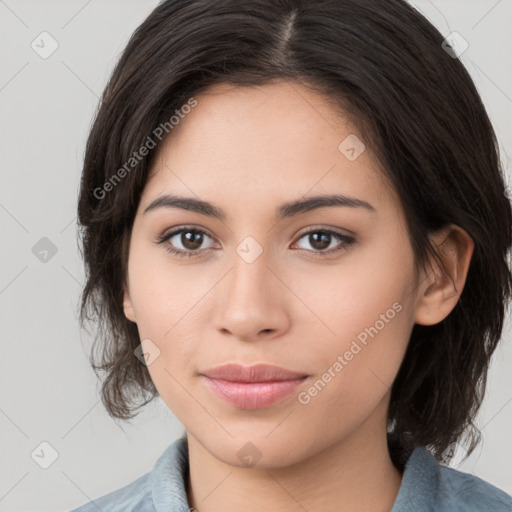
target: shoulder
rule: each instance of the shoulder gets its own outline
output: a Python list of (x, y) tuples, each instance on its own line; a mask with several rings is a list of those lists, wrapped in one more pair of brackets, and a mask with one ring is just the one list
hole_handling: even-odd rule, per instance
[(100, 510), (104, 512), (153, 512), (156, 510), (153, 503), (149, 475), (151, 473), (147, 473), (127, 485), (93, 500), (71, 511), (72, 512), (96, 512)]
[(439, 464), (426, 448), (424, 446), (415, 448), (406, 463), (401, 486), (392, 512), (403, 512), (411, 510), (434, 510), (438, 512), (481, 512), (485, 511), (502, 512), (512, 512), (512, 497), (503, 491), (476, 476)]
[(456, 470), (448, 467), (440, 466), (439, 473), (439, 501), (451, 511), (476, 511), (491, 510), (495, 512), (512, 512), (512, 497), (503, 491), (491, 484), (473, 475)]
[(86, 503), (70, 512), (154, 512), (162, 510), (188, 510), (186, 487), (186, 476), (188, 469), (188, 445), (186, 435), (170, 444), (157, 460), (151, 471), (141, 476), (127, 485)]

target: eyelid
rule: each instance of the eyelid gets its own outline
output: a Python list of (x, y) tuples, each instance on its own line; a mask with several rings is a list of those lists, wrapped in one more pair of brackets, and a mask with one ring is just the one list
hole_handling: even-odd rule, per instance
[(303, 229), (305, 231), (299, 230), (295, 236), (300, 237), (313, 231), (323, 231), (332, 232), (338, 234), (342, 236), (351, 237), (356, 237), (356, 232), (343, 228), (328, 225), (324, 224), (317, 225), (313, 225)]
[[(345, 228), (340, 228), (323, 224), (321, 225), (315, 225), (304, 228), (304, 232), (299, 230), (294, 236), (294, 240), (313, 231), (324, 231), (333, 232), (342, 236), (355, 237), (356, 233)], [(165, 230), (162, 234), (157, 236), (158, 240), (171, 236), (185, 230), (201, 232), (213, 239), (217, 238), (209, 232), (206, 228), (196, 225), (182, 225), (181, 226), (177, 226)]]
[(200, 226), (190, 225), (180, 225), (166, 230), (160, 235), (157, 236), (157, 240), (166, 239), (175, 235), (183, 231), (193, 231), (205, 234), (214, 240), (215, 238), (207, 229)]

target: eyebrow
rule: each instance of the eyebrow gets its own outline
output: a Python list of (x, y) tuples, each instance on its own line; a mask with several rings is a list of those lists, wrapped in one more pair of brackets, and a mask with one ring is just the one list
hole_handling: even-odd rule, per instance
[[(348, 196), (336, 194), (334, 195), (322, 195), (310, 197), (285, 203), (278, 207), (276, 211), (276, 219), (280, 220), (315, 210), (320, 208), (331, 207), (342, 207), (363, 208), (374, 213), (376, 210), (371, 204), (363, 200)], [(226, 215), (224, 211), (210, 203), (205, 201), (190, 197), (185, 197), (177, 195), (167, 194), (157, 198), (144, 210), (143, 214), (161, 208), (172, 208), (195, 212), (207, 216), (222, 220), (226, 220)]]

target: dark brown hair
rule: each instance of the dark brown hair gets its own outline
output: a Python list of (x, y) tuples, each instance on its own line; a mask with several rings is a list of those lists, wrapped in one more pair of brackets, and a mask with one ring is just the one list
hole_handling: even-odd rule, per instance
[(172, 135), (169, 118), (202, 91), (215, 84), (262, 85), (278, 80), (290, 80), (313, 88), (354, 116), (366, 144), (377, 158), (401, 198), (416, 262), (424, 265), (434, 253), (428, 235), (452, 222), (466, 230), (476, 245), (463, 292), (452, 313), (434, 327), (415, 324), (404, 360), (393, 385), (389, 413), (389, 428), (404, 442), (427, 446), (438, 459), (449, 460), (449, 445), (464, 437), (472, 450), (479, 436), (472, 422), (483, 398), (489, 361), (501, 335), (512, 284), (509, 256), (512, 221), (511, 205), (505, 186), (495, 134), (477, 90), (463, 64), (442, 49), (443, 37), (424, 17), (403, 0), (170, 0), (160, 3), (132, 35), (106, 86), (87, 141), (78, 207), (78, 220), (87, 280), (81, 299), (80, 324), (93, 320), (98, 330), (90, 360), (98, 375), (104, 375), (101, 392), (104, 405), (112, 417), (128, 420), (157, 394), (146, 367), (133, 355), (140, 342), (136, 324), (126, 319), (123, 310), (123, 284), (127, 276), (128, 244), (136, 211), (157, 147), (141, 158), (137, 151), (151, 140), (160, 147), (157, 128), (163, 126)]

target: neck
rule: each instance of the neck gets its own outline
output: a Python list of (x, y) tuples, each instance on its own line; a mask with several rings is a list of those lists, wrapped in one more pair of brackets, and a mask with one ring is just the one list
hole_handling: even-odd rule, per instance
[(375, 435), (375, 426), (364, 424), (354, 432), (305, 460), (290, 465), (268, 469), (239, 467), (228, 464), (213, 455), (192, 435), (188, 434), (189, 465), (188, 486), (187, 492), (190, 506), (198, 512), (212, 512), (220, 510), (224, 512), (278, 510), (286, 512), (310, 510), (317, 512), (329, 512), (341, 509), (345, 512), (389, 512), (396, 498), (401, 482), (401, 475), (392, 462), (389, 454), (385, 429), (380, 429), (381, 435)]

